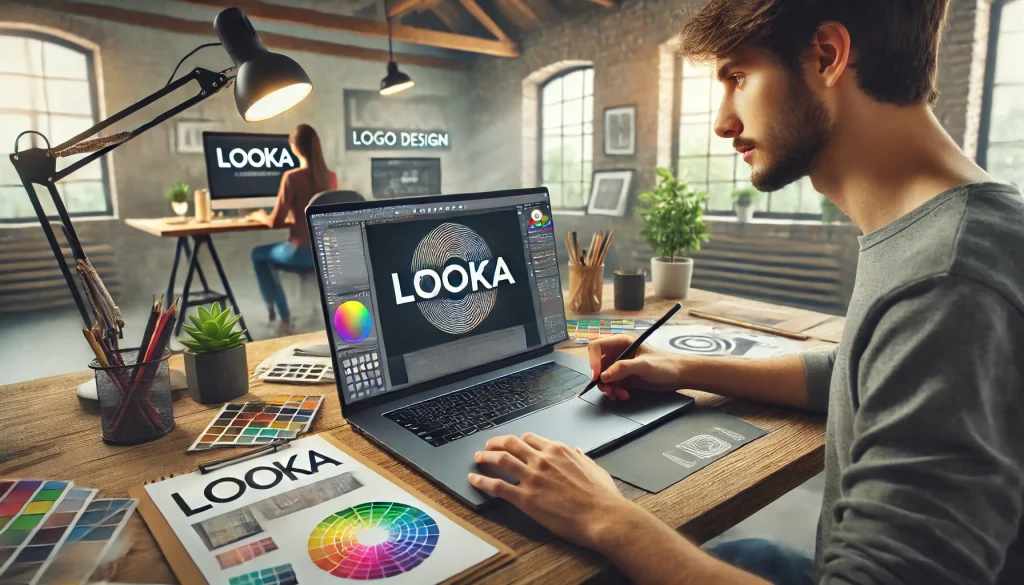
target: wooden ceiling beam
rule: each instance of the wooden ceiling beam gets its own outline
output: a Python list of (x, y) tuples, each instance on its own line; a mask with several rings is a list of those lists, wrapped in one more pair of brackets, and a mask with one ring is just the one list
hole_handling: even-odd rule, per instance
[(615, 0), (588, 0), (593, 3), (601, 6), (610, 10), (617, 10), (618, 6)]
[(536, 27), (541, 25), (542, 23), (536, 12), (523, 0), (499, 0), (499, 8), (504, 8), (510, 13), (509, 16), (515, 15), (518, 22), (527, 27)]
[(509, 40), (509, 38), (491, 17), (479, 6), (475, 0), (459, 0), (465, 9), (483, 26), (495, 37), (499, 40)]
[[(60, 0), (36, 0), (36, 6), (52, 9), (66, 15), (81, 16), (185, 34), (200, 35), (215, 41), (216, 34), (210, 21), (196, 21), (159, 14), (85, 2)], [(269, 32), (261, 32), (260, 36), (270, 48), (315, 53), (334, 56), (385, 62), (390, 60), (388, 51), (309, 39)], [(464, 69), (468, 66), (460, 61), (433, 56), (403, 53), (395, 55), (401, 63), (456, 70)]]
[(447, 28), (454, 32), (460, 31), (462, 24), (462, 14), (456, 5), (450, 0), (427, 0), (432, 2), (430, 10)]
[[(251, 19), (305, 26), (327, 30), (345, 32), (379, 38), (388, 38), (388, 26), (386, 21), (364, 19), (254, 0), (182, 0), (190, 4), (218, 9), (234, 6), (243, 10)], [(520, 53), (517, 44), (509, 39), (497, 40), (396, 24), (391, 25), (393, 40), (434, 47), (508, 58), (518, 57)]]
[(398, 0), (392, 4), (388, 9), (387, 16), (390, 18), (397, 18), (419, 7), (425, 0)]

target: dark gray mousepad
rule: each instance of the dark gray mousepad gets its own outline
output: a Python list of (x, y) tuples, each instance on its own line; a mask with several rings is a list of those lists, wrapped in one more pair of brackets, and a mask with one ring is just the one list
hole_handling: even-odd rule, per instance
[(693, 410), (597, 458), (596, 462), (614, 477), (652, 493), (658, 493), (724, 456), (766, 434), (764, 430), (749, 424), (736, 417), (708, 408)]

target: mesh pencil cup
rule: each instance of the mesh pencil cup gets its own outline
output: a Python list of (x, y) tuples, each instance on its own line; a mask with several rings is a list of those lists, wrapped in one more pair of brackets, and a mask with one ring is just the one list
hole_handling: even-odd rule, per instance
[(102, 437), (107, 444), (128, 445), (144, 443), (164, 436), (174, 428), (173, 404), (168, 363), (171, 352), (167, 350), (159, 357), (146, 362), (137, 363), (138, 349), (127, 349), (116, 352), (117, 364), (105, 368), (95, 358), (88, 366), (94, 370), (101, 415)]

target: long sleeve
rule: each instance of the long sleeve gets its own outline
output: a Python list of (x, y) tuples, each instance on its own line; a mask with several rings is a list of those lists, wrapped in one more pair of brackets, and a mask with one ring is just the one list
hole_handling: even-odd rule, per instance
[(827, 350), (808, 351), (800, 354), (804, 369), (808, 398), (808, 408), (815, 412), (827, 414), (832, 375), (838, 348)]
[(839, 497), (831, 511), (835, 524), (821, 554), (821, 584), (994, 584), (1021, 522), (1024, 485), (1024, 318), (1012, 304), (988, 287), (956, 277), (939, 277), (930, 282), (918, 282), (871, 318), (875, 326), (852, 346), (850, 373), (854, 414), (849, 465), (841, 476)]
[(292, 173), (285, 173), (282, 178), (277, 198), (273, 211), (269, 214), (267, 222), (272, 229), (277, 229), (284, 226), (293, 206), (292, 202), (295, 196), (294, 189), (291, 178)]

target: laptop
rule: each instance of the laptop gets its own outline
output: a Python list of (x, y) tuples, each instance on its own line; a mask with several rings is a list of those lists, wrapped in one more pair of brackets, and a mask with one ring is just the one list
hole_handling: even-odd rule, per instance
[(473, 457), (491, 437), (532, 432), (596, 454), (688, 409), (694, 400), (677, 393), (633, 393), (629, 401), (609, 401), (598, 390), (576, 397), (591, 375), (587, 360), (554, 348), (568, 339), (552, 214), (546, 187), (488, 193), (382, 200), (312, 206), (306, 209), (342, 413), (354, 429), (438, 483), (466, 505), (476, 509), (492, 499), (467, 483), (470, 470), (501, 477), (498, 469), (480, 469)]

